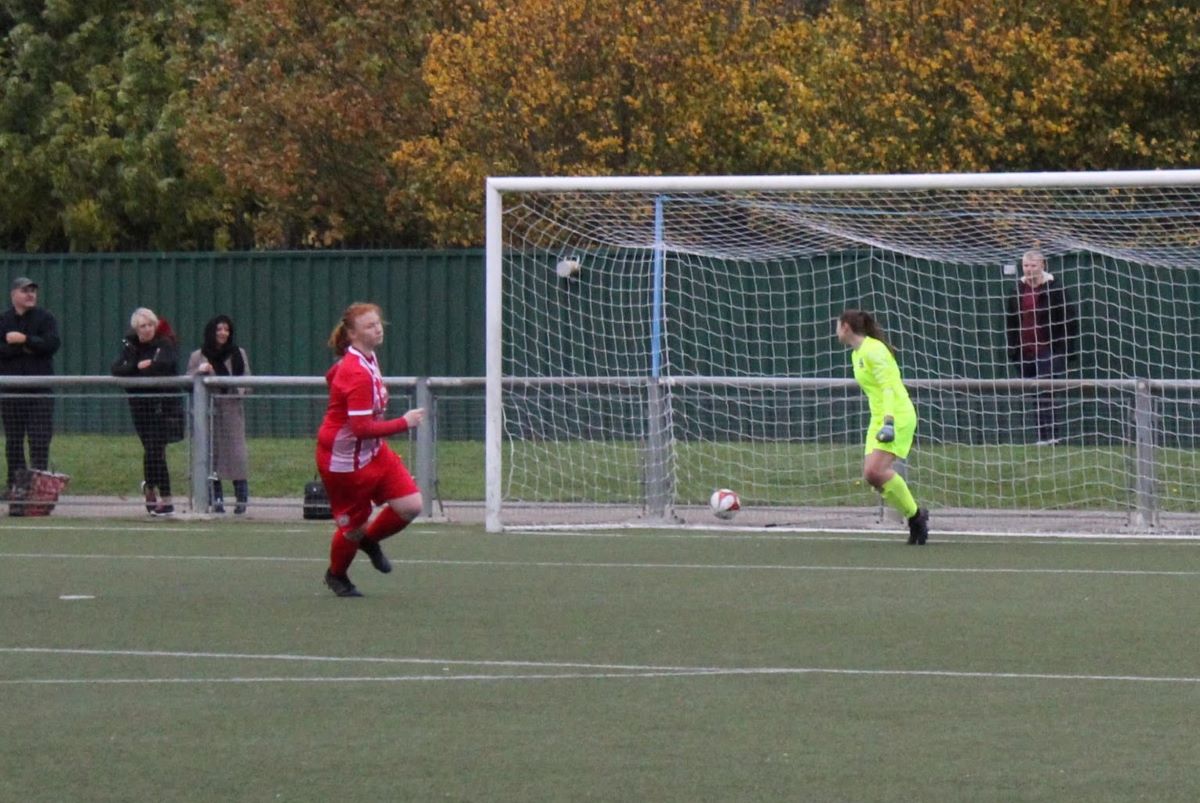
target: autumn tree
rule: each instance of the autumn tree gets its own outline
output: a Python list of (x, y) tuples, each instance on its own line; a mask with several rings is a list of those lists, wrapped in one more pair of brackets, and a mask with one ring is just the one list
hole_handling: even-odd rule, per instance
[(482, 241), (482, 193), (485, 176), (512, 174), (721, 174), (1083, 169), (1191, 166), (1200, 156), (1194, 109), (1200, 108), (1200, 7), (1165, 0), (1063, 0), (1054, 4), (995, 0), (340, 0), (55, 1), (0, 4), (0, 77), (0, 243), (13, 250), (186, 249), (275, 247), (476, 245)]
[(764, 99), (756, 87), (758, 54), (773, 25), (805, 12), (794, 4), (763, 2), (712, 3), (701, 0), (488, 0), (478, 21), (461, 32), (440, 33), (432, 42), (423, 77), (430, 88), (431, 128), (425, 134), (399, 142), (394, 159), (403, 181), (392, 195), (393, 208), (428, 220), (438, 244), (478, 243), (481, 235), (480, 216), (483, 181), (488, 174), (613, 174), (720, 173), (743, 168), (758, 146), (752, 140)]
[(487, 174), (819, 173), (1124, 168), (1194, 164), (1199, 153), (1191, 115), (1200, 98), (1200, 11), (1163, 0), (1072, 0), (1051, 4), (972, 0), (833, 0), (826, 9), (804, 4), (759, 2), (518, 0), (486, 3), (480, 20), (463, 31), (435, 36), (423, 73), (431, 93), (431, 128), (425, 135), (399, 141), (394, 158), (403, 179), (392, 195), (393, 208), (427, 221), (436, 243), (478, 243), (481, 239), (481, 188)]
[[(1200, 10), (1170, 2), (1068, 0), (1053, 4), (1005, 2), (1001, 0), (838, 0), (812, 25), (785, 27), (777, 31), (775, 46), (792, 75), (787, 99), (773, 108), (776, 126), (801, 125), (812, 133), (810, 159), (798, 152), (793, 167), (797, 172), (869, 172), (1096, 169), (1191, 165), (1199, 155), (1191, 111), (1200, 98)], [(813, 96), (851, 102), (814, 103)]]
[(193, 54), (194, 76), (182, 146), (194, 161), (220, 172), (230, 193), (250, 200), (244, 217), (259, 247), (350, 245), (414, 245), (426, 240), (425, 222), (388, 211), (387, 198), (398, 179), (388, 158), (395, 144), (429, 128), (427, 105), (420, 69), (428, 40), (438, 31), (453, 30), (473, 9), (466, 0), (344, 0), (325, 4), (304, 0), (230, 0), (228, 24)]

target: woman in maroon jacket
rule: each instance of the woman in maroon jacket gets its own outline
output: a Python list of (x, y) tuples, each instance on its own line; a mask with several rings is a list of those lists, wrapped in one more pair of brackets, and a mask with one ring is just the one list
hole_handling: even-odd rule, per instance
[[(1057, 379), (1065, 376), (1068, 361), (1075, 357), (1078, 326), (1075, 309), (1065, 290), (1045, 268), (1045, 259), (1040, 251), (1031, 250), (1024, 254), (1022, 262), (1023, 274), (1014, 292), (1008, 299), (1006, 320), (1008, 352), (1009, 359), (1018, 367), (1022, 377), (1028, 379)], [(1038, 445), (1052, 445), (1058, 442), (1055, 417), (1056, 405), (1053, 392), (1044, 392), (1037, 395)]]

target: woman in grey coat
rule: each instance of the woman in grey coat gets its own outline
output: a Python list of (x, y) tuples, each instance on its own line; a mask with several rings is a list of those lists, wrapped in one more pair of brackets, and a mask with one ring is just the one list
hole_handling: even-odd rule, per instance
[[(232, 480), (236, 498), (235, 514), (245, 514), (248, 498), (248, 477), (244, 410), (242, 396), (247, 392), (247, 388), (213, 388), (213, 413), (211, 431), (211, 504), (214, 512), (225, 513), (222, 480)], [(234, 324), (230, 317), (222, 314), (211, 319), (205, 326), (202, 347), (190, 355), (187, 372), (190, 376), (198, 373), (219, 376), (250, 376), (249, 362), (245, 350), (237, 346), (234, 337)]]

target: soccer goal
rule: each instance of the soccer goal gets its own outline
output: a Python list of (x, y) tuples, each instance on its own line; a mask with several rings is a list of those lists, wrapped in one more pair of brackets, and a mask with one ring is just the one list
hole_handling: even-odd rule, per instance
[[(677, 178), (491, 178), (487, 186), (487, 377), (486, 482), (488, 530), (519, 526), (650, 524), (900, 530), (860, 476), (868, 411), (833, 328), (845, 308), (867, 309), (880, 320), (894, 349), (920, 418), (915, 445), (903, 469), (918, 500), (932, 509), (934, 531), (1200, 534), (1200, 170), (1038, 174)], [(1041, 317), (1025, 276), (1028, 259), (1041, 260), (1043, 281), (1062, 292), (1052, 317)], [(728, 523), (713, 518), (707, 501), (715, 488), (735, 489), (744, 508)]]

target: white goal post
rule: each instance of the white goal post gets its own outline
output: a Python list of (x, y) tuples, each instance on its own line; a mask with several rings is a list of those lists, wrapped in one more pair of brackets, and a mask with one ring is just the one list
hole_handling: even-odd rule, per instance
[[(486, 524), (489, 531), (528, 526), (646, 525), (771, 526), (829, 530), (898, 529), (860, 477), (867, 414), (864, 399), (851, 377), (848, 354), (833, 336), (834, 319), (846, 308), (868, 309), (882, 322), (921, 419), (914, 448), (904, 469), (917, 499), (932, 509), (934, 531), (1200, 535), (1200, 170), (1074, 173), (693, 177), (501, 177), (487, 180)], [(1025, 255), (1039, 256), (1067, 301), (1050, 323), (1022, 305), (1019, 287)], [(744, 508), (731, 523), (718, 521), (708, 512), (707, 497), (719, 486), (737, 490)], [(1020, 337), (1038, 331), (1038, 354)]]

